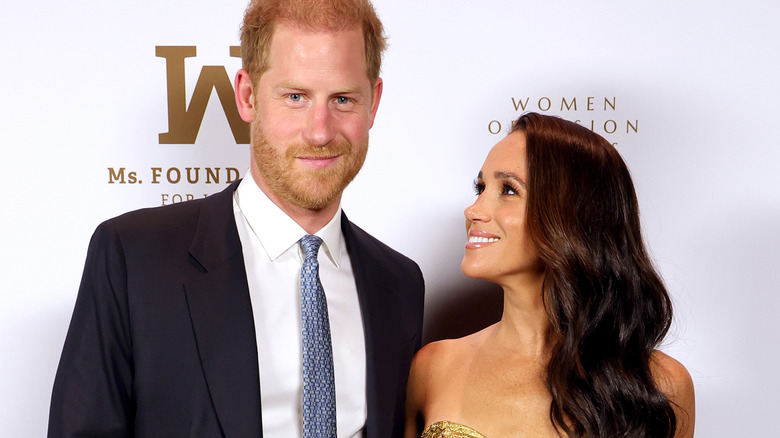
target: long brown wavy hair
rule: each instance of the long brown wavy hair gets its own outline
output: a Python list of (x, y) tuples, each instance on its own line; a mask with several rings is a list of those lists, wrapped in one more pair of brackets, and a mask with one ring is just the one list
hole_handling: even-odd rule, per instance
[(627, 167), (615, 148), (604, 138), (577, 124), (555, 117), (528, 112), (513, 123), (512, 131), (522, 131), (526, 138), (529, 189), (527, 209), (528, 231), (545, 266), (543, 297), (551, 327), (552, 353), (547, 369), (546, 384), (552, 396), (550, 420), (570, 437), (672, 437), (676, 428), (676, 418), (670, 402), (655, 384), (650, 367), (651, 355), (669, 329), (672, 319), (672, 305), (668, 294), (646, 251), (641, 235), (638, 204), (633, 184)]

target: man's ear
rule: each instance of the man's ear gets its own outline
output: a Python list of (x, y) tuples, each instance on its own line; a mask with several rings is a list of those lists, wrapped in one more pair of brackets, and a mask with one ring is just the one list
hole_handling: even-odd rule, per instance
[(246, 122), (252, 122), (255, 116), (255, 112), (253, 86), (249, 73), (244, 69), (240, 69), (237, 73), (235, 79), (235, 97), (238, 111), (242, 120)]
[(371, 108), (370, 113), (370, 118), (369, 129), (373, 126), (374, 121), (378, 108), (382, 93), (383, 87), (383, 82), (381, 77), (378, 77), (374, 85), (373, 92), (373, 99)]

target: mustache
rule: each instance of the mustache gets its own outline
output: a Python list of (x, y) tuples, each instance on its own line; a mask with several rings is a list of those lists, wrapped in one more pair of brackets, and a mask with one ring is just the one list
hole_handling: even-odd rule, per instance
[(288, 158), (305, 157), (311, 157), (315, 158), (330, 157), (347, 154), (352, 150), (352, 146), (350, 142), (342, 139), (332, 141), (322, 146), (316, 146), (309, 144), (299, 144), (293, 145), (287, 149), (286, 154)]

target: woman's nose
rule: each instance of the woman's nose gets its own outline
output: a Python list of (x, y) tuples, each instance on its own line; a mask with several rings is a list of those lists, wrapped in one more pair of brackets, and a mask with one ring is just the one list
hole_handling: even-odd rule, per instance
[(486, 211), (483, 204), (482, 200), (482, 196), (480, 195), (475, 202), (464, 210), (464, 214), (465, 218), (469, 221), (485, 221), (489, 220), (489, 216)]

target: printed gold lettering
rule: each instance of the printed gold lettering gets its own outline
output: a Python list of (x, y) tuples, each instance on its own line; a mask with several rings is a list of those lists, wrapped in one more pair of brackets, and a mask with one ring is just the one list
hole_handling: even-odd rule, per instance
[(234, 168), (226, 168), (227, 174), (227, 184), (231, 183), (235, 181), (239, 178), (240, 173), (239, 173), (238, 169)]
[(213, 182), (214, 183), (219, 183), (220, 178), (219, 175), (220, 168), (206, 168), (206, 183), (209, 184)]
[[(200, 168), (194, 168), (187, 167), (186, 170), (187, 176), (187, 180), (190, 184), (194, 184), (198, 182), (199, 178), (199, 172)], [(194, 169), (195, 173), (194, 179), (191, 175), (191, 171)]]
[[(188, 107), (185, 83), (185, 59), (196, 56), (197, 51), (195, 46), (156, 46), (156, 56), (166, 59), (167, 96), (168, 100), (168, 132), (159, 134), (159, 144), (194, 144), (198, 134), (212, 90), (216, 89), (217, 94), (235, 140), (237, 144), (249, 144), (249, 131), (248, 124), (241, 119), (235, 102), (232, 84), (224, 66), (204, 66), (196, 83), (190, 102)], [(240, 56), (240, 48), (230, 47), (230, 57)]]
[(512, 99), (516, 112), (521, 107), (524, 112), (525, 110), (530, 98), (526, 98), (525, 103), (521, 100), (516, 101), (514, 97)]
[(121, 167), (117, 172), (112, 168), (108, 168), (109, 174), (109, 179), (108, 184), (114, 184), (117, 180), (121, 184), (125, 184), (125, 168)]
[[(178, 168), (173, 167), (168, 169), (167, 174), (167, 178), (168, 182), (172, 184), (176, 184), (180, 181), (181, 177), (181, 173)], [(175, 174), (175, 178), (171, 176), (173, 175), (171, 174)]]

